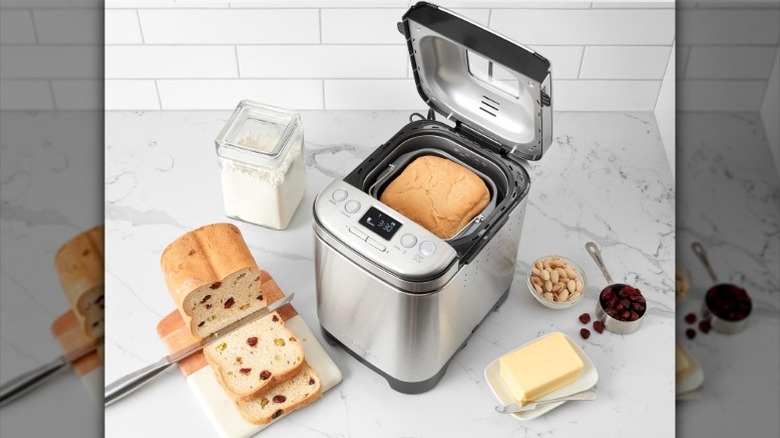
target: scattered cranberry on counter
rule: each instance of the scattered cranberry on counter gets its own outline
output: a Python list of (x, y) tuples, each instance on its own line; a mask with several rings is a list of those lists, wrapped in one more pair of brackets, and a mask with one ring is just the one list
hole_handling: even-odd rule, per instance
[(588, 329), (584, 328), (583, 327), (580, 331), (580, 334), (583, 339), (587, 339), (589, 338), (591, 333), (590, 332)]
[(593, 322), (593, 326), (594, 330), (600, 334), (603, 333), (604, 329), (605, 328), (603, 323), (602, 322), (597, 320)]
[(578, 319), (583, 324), (587, 324), (591, 319), (589, 313), (584, 313), (580, 315)]
[(697, 317), (695, 313), (691, 312), (686, 315), (684, 319), (688, 324), (692, 324), (697, 321)]
[(700, 331), (704, 333), (705, 334), (709, 333), (710, 329), (711, 329), (711, 325), (709, 321), (701, 321), (698, 326)]
[(690, 329), (690, 328), (686, 330), (686, 336), (690, 339), (694, 339), (696, 336), (696, 332), (694, 329)]

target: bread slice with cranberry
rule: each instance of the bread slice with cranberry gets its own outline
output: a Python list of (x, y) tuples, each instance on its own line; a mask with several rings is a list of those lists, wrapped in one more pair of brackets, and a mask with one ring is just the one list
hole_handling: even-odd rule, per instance
[(276, 311), (271, 314), (237, 329), (204, 348), (203, 352), (207, 361), (211, 366), (224, 386), (235, 399), (247, 399), (265, 388), (290, 378), (298, 372), (304, 364), (304, 351), (300, 341), (296, 337), (293, 332), (286, 328), (282, 319)]
[(55, 265), (64, 294), (75, 314), (84, 334), (93, 340), (101, 338), (104, 334), (104, 226), (97, 226), (77, 235), (61, 246), (55, 256)]
[(266, 305), (262, 291), (260, 270), (239, 229), (234, 225), (227, 223), (217, 223), (198, 228), (181, 236), (171, 243), (162, 253), (160, 264), (169, 291), (185, 323), (194, 337), (203, 338)]
[(305, 362), (300, 371), (287, 380), (266, 389), (261, 393), (247, 400), (240, 400), (235, 402), (237, 408), (242, 416), (252, 424), (267, 424), (284, 415), (306, 406), (319, 398), (322, 393), (322, 382), (313, 368)]

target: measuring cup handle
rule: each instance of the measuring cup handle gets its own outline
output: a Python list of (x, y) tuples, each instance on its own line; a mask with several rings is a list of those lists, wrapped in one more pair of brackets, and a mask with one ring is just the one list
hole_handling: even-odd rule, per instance
[(706, 252), (702, 244), (698, 241), (694, 241), (691, 245), (693, 251), (702, 264), (703, 264), (712, 280), (715, 284), (719, 282), (715, 273), (712, 267), (709, 262)]
[(593, 259), (601, 271), (608, 284), (612, 284), (614, 283), (604, 263), (599, 249), (597, 245), (593, 242), (589, 242), (584, 246)]

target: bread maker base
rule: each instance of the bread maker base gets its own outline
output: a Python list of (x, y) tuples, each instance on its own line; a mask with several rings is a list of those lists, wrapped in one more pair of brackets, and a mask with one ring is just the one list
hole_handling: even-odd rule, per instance
[[(417, 382), (407, 382), (397, 379), (378, 368), (350, 349), (327, 331), (324, 327), (320, 326), (321, 331), (326, 342), (332, 346), (339, 346), (361, 363), (387, 380), (388, 383), (392, 389), (398, 392), (406, 394), (418, 394), (426, 392), (435, 387), (445, 374), (450, 363), (455, 356), (455, 353), (435, 375), (423, 381)], [(502, 295), (493, 308), (471, 332), (461, 346), (457, 349), (456, 353), (465, 348), (473, 334), (483, 322), (505, 302), (509, 294), (509, 288)]]

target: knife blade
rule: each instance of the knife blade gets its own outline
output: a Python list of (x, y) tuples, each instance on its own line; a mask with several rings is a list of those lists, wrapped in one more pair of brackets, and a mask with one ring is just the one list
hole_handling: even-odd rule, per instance
[[(62, 355), (47, 363), (25, 373), (15, 377), (0, 386), (0, 407), (4, 406), (26, 394), (39, 386), (45, 381), (67, 367), (71, 363), (95, 351), (98, 348), (96, 342), (91, 342), (80, 347), (72, 351)], [(102, 339), (97, 342), (103, 342)]]
[(200, 351), (210, 344), (244, 325), (251, 323), (265, 316), (278, 309), (292, 300), (294, 292), (232, 323), (191, 345), (165, 356), (158, 361), (120, 378), (106, 386), (104, 402), (107, 407), (135, 391), (159, 375), (174, 364)]

